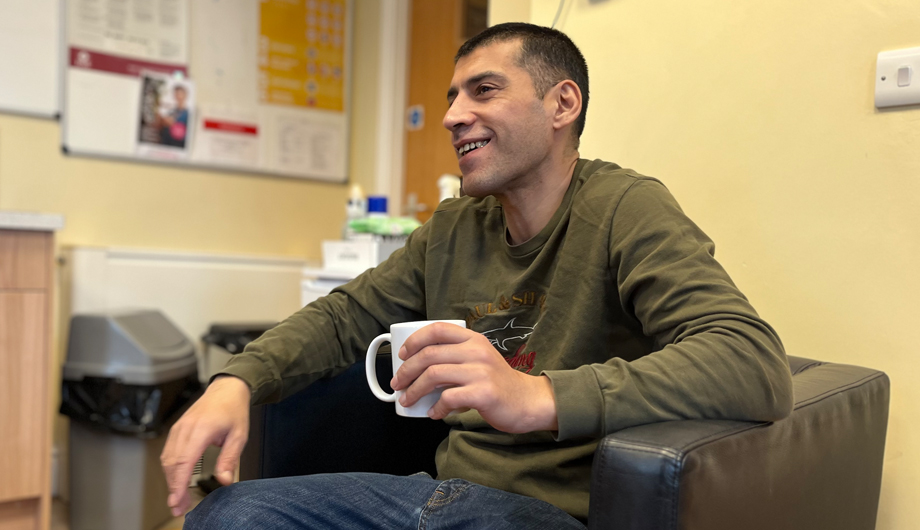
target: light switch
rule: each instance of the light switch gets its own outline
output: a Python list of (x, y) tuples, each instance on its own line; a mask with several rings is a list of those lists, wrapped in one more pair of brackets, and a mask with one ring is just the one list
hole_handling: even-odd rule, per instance
[(911, 81), (911, 66), (904, 66), (898, 69), (898, 76), (897, 80), (898, 87), (906, 87), (910, 85)]
[(875, 81), (875, 107), (882, 108), (896, 106), (920, 104), (920, 82), (913, 81), (913, 72), (920, 69), (920, 47), (882, 52), (878, 54)]

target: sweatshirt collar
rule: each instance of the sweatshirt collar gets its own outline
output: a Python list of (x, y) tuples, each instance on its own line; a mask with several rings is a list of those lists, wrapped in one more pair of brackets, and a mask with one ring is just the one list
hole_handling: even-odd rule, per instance
[(524, 257), (536, 251), (544, 246), (563, 218), (570, 206), (576, 183), (586, 162), (588, 162), (584, 159), (579, 159), (576, 163), (569, 185), (563, 198), (558, 208), (552, 217), (539, 233), (530, 239), (518, 245), (512, 245), (508, 243), (509, 237), (507, 226), (505, 222), (504, 211), (502, 214), (503, 236), (503, 240), (510, 255), (514, 257)]

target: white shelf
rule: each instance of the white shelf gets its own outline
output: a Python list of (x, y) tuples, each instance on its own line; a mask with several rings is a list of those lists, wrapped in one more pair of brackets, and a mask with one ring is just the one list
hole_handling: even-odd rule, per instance
[(332, 270), (320, 268), (303, 268), (303, 277), (306, 278), (328, 280), (342, 280), (346, 281), (351, 280), (358, 276), (361, 272), (338, 270)]
[(0, 211), (0, 229), (17, 230), (52, 231), (63, 229), (64, 224), (64, 216), (56, 214), (43, 214), (28, 212)]

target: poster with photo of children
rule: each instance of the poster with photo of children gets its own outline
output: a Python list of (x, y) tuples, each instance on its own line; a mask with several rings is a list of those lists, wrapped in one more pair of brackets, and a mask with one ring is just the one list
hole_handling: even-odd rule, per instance
[(166, 159), (186, 159), (190, 150), (191, 114), (194, 107), (194, 83), (183, 77), (177, 77), (158, 72), (146, 71), (141, 74), (141, 91), (137, 145), (137, 154), (144, 157)]

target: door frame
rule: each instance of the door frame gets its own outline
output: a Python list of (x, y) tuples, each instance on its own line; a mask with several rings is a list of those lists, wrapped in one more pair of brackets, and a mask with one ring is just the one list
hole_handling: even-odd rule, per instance
[(374, 173), (375, 193), (389, 196), (390, 215), (401, 215), (404, 191), (405, 169), (405, 120), (407, 93), (408, 61), (408, 45), (410, 26), (411, 0), (382, 0), (383, 7), (379, 21), (380, 35), (378, 63), (377, 133)]

